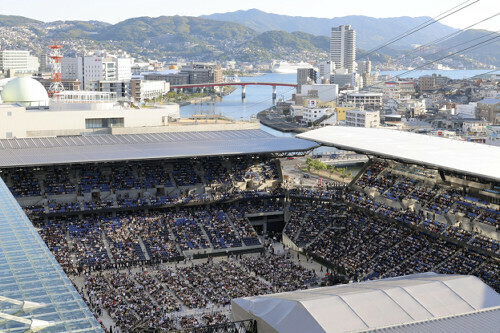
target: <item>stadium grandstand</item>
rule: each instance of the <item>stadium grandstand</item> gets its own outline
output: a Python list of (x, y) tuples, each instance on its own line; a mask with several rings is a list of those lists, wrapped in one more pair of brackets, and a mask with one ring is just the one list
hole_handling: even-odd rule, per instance
[[(296, 138), (278, 138), (259, 130), (44, 138), (0, 140), (0, 174), (2, 239), (0, 273), (1, 295), (19, 303), (1, 302), (0, 331), (23, 332), (42, 320), (47, 332), (81, 331), (148, 332), (176, 331), (195, 332), (264, 332), (275, 324), (263, 321), (248, 304), (276, 304), (286, 313), (292, 307), (309, 307), (299, 298), (321, 297), (310, 288), (351, 282), (354, 289), (378, 288), (376, 282), (395, 281), (387, 291), (411, 284), (428, 286), (423, 280), (443, 280), (453, 290), (428, 288), (437, 295), (460, 293), (458, 285), (470, 285), (465, 292), (489, 295), (482, 306), (464, 306), (473, 302), (465, 297), (459, 307), (421, 291), (422, 295), (433, 299), (414, 316), (410, 314), (403, 320), (388, 316), (372, 325), (345, 326), (345, 330), (390, 330), (396, 326), (419, 322), (423, 330), (443, 318), (456, 324), (464, 313), (475, 311), (469, 318), (482, 318), (498, 312), (500, 285), (500, 256), (499, 231), (500, 178), (498, 174), (498, 151), (492, 151), (481, 163), (461, 162), (456, 155), (444, 153), (457, 148), (471, 155), (476, 149), (461, 141), (439, 149), (433, 142), (418, 156), (406, 156), (401, 137), (390, 148), (380, 140), (390, 134), (375, 135), (365, 129), (355, 133), (358, 141), (345, 139), (346, 134), (317, 130), (305, 133)], [(369, 155), (369, 160), (348, 186), (330, 180), (313, 187), (287, 182), (280, 162), (283, 158), (308, 154), (320, 143)], [(314, 311), (335, 311), (329, 301), (319, 300), (324, 308), (314, 307), (309, 314), (298, 311), (297, 318), (318, 318)], [(409, 150), (418, 150), (421, 144), (418, 137), (405, 143)], [(20, 305), (25, 301), (45, 304), (36, 310)], [(346, 300), (343, 289), (324, 290)], [(344, 327), (333, 322), (328, 330), (341, 331)], [(273, 300), (276, 293), (279, 299), (295, 299), (294, 304)], [(59, 280), (49, 282), (45, 275), (56, 274)], [(390, 306), (380, 299), (377, 307)], [(38, 260), (43, 254), (50, 265)], [(474, 275), (462, 281), (460, 275)], [(358, 292), (357, 298), (370, 298)], [(435, 272), (432, 276), (418, 273)]]

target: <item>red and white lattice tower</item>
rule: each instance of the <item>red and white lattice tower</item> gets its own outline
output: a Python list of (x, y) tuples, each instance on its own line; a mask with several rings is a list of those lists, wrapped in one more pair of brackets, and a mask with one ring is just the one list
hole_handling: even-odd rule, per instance
[(53, 96), (55, 92), (56, 93), (64, 91), (64, 88), (61, 79), (61, 63), (62, 55), (61, 51), (62, 45), (57, 45), (55, 38), (54, 40), (54, 44), (49, 46), (50, 52), (50, 56), (52, 67), (52, 72), (51, 76), (52, 80), (49, 90), (49, 96)]

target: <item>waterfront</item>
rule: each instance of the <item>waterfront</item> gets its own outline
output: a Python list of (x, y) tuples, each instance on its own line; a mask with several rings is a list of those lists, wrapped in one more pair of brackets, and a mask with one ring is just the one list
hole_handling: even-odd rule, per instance
[[(241, 87), (237, 87), (231, 94), (226, 96), (219, 102), (213, 103), (191, 104), (186, 106), (182, 106), (180, 112), (182, 117), (188, 117), (202, 111), (220, 114), (235, 120), (248, 120), (254, 117), (261, 111), (265, 110), (273, 105), (272, 96), (272, 88), (269, 86), (247, 86), (246, 91), (246, 98), (243, 103), (241, 96)], [(491, 70), (421, 70), (409, 72), (401, 77), (413, 77), (417, 78), (424, 75), (430, 75), (434, 74), (446, 76), (452, 79), (458, 79), (469, 78), (487, 72)], [(241, 82), (267, 82), (296, 83), (296, 74), (288, 74), (266, 73), (259, 76), (247, 77), (241, 77)], [(286, 100), (290, 99), (295, 92), (295, 88), (283, 87), (277, 87), (277, 98)], [(286, 133), (278, 131), (261, 124), (261, 129), (276, 136), (293, 137), (295, 133)], [(322, 147), (315, 150), (313, 154), (335, 152), (336, 148), (326, 147)], [(388, 74), (394, 76), (409, 71), (389, 71), (379, 72), (380, 75)], [(353, 174), (359, 170), (351, 170), (349, 166), (348, 168)]]
[[(194, 104), (181, 107), (181, 117), (188, 117), (201, 111), (220, 114), (235, 120), (249, 120), (252, 116), (256, 116), (259, 112), (272, 106), (272, 86), (246, 86), (246, 97), (244, 102), (242, 102), (241, 94), (242, 88), (238, 87), (234, 92), (229, 95), (223, 97), (222, 101), (218, 102), (213, 105), (209, 103), (204, 103), (201, 105)], [(285, 74), (267, 73), (262, 75), (253, 77), (241, 77), (240, 82), (268, 82), (291, 83), (296, 83), (296, 74)], [(277, 98), (286, 100), (290, 99), (295, 92), (295, 88), (285, 87), (277, 87)]]
[(378, 75), (390, 75), (394, 77), (399, 75), (402, 78), (417, 78), (422, 76), (435, 74), (447, 77), (451, 79), (465, 79), (474, 77), (479, 76), (485, 73), (494, 74), (489, 72), (493, 70), (399, 70), (397, 71), (380, 71)]
[[(259, 112), (272, 106), (272, 87), (268, 86), (246, 86), (246, 98), (243, 103), (241, 96), (241, 87), (237, 87), (230, 95), (224, 96), (221, 102), (213, 104), (205, 102), (201, 104), (192, 104), (181, 107), (181, 117), (188, 117), (201, 111), (221, 114), (235, 120), (248, 120)], [(380, 71), (378, 75), (384, 75), (388, 74), (394, 76), (404, 73), (403, 78), (413, 77), (417, 78), (424, 75), (430, 75), (434, 74), (446, 76), (452, 79), (460, 79), (473, 77), (490, 71), (492, 70), (421, 70), (408, 72), (406, 69), (399, 71)], [(266, 73), (258, 76), (246, 77), (240, 77), (241, 82), (253, 82), (257, 81), (262, 82), (296, 83), (296, 74)], [(285, 87), (277, 87), (277, 98), (286, 100), (290, 99), (295, 92), (295, 88)]]

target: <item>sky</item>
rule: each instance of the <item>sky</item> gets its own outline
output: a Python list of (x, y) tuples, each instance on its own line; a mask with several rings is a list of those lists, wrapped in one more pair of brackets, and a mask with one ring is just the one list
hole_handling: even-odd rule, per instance
[[(165, 15), (197, 16), (251, 9), (255, 8), (270, 13), (294, 16), (316, 17), (329, 18), (351, 15), (361, 15), (381, 18), (390, 17), (408, 16), (412, 17), (423, 16), (435, 17), (461, 4), (470, 6), (440, 21), (442, 23), (457, 28), (464, 28), (481, 20), (500, 12), (500, 0), (421, 0), (415, 1), (393, 0), (381, 0), (377, 1), (369, 0), (345, 1), (321, 0), (250, 0), (244, 1), (214, 0), (210, 1), (200, 0), (93, 0), (73, 1), (53, 0), (0, 0), (0, 14), (7, 15), (19, 15), (47, 22), (58, 20), (96, 20), (111, 23), (116, 23), (132, 17), (145, 16), (155, 17)], [(473, 28), (500, 31), (500, 15)]]

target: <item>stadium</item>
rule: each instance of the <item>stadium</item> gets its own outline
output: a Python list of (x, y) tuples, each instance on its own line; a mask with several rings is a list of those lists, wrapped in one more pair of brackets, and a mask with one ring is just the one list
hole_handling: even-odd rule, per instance
[[(456, 331), (494, 331), (499, 328), (500, 296), (500, 151), (495, 147), (393, 131), (335, 127), (306, 132), (294, 138), (278, 138), (259, 130), (84, 136), (0, 140), (0, 332), (40, 331), (45, 332), (223, 332)], [(318, 186), (306, 186), (286, 181), (281, 164), (284, 158), (307, 155), (320, 144), (365, 154), (370, 158), (348, 185), (327, 181)]]

